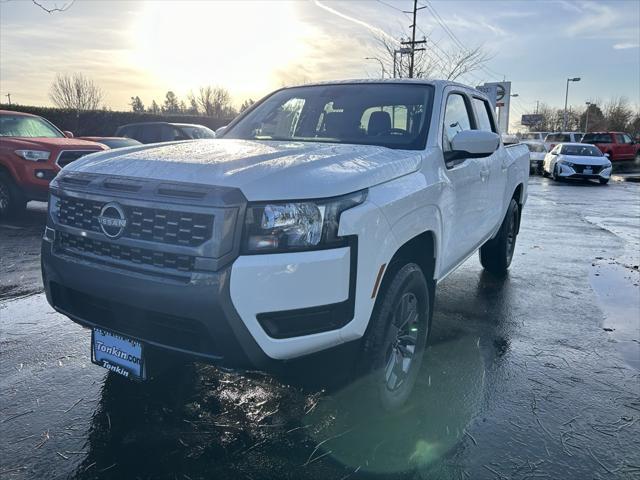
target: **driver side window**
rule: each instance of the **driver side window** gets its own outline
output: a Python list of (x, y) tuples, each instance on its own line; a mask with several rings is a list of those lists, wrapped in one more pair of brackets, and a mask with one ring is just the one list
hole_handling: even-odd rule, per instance
[(444, 116), (443, 141), (443, 152), (453, 151), (451, 143), (456, 134), (461, 131), (472, 129), (471, 117), (468, 105), (463, 95), (458, 93), (453, 93), (448, 96)]

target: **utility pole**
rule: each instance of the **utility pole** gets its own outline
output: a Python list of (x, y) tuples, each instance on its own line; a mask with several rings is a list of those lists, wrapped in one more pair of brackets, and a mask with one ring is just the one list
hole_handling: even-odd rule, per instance
[(536, 108), (535, 113), (538, 114), (539, 104), (539, 100), (536, 100)]
[(6, 96), (8, 99), (8, 105), (11, 106), (11, 94), (9, 93), (7, 93)]
[(585, 102), (587, 106), (585, 114), (585, 127), (584, 132), (585, 134), (588, 133), (589, 110), (591, 106), (592, 105), (596, 106), (595, 105), (594, 103), (590, 102), (586, 101), (588, 102)]
[(409, 68), (409, 78), (413, 78), (414, 74), (415, 58), (415, 52), (418, 51), (425, 50), (425, 48), (421, 48), (417, 49), (415, 47), (416, 44), (426, 44), (426, 39), (419, 41), (415, 41), (417, 11), (426, 8), (426, 6), (418, 7), (417, 4), (417, 0), (414, 0), (413, 12), (403, 12), (406, 13), (413, 13), (413, 24), (411, 25), (412, 31), (412, 36), (410, 42), (402, 42), (403, 45), (410, 45), (411, 51), (410, 63)]

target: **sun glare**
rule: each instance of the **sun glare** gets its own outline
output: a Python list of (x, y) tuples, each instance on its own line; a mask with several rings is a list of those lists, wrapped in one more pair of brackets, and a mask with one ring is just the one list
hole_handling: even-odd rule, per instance
[(131, 60), (157, 83), (183, 94), (202, 85), (222, 85), (241, 95), (256, 96), (266, 93), (279, 85), (278, 72), (285, 71), (304, 59), (308, 45), (307, 41), (313, 34), (311, 27), (298, 19), (293, 2), (265, 2), (233, 1), (197, 2), (162, 2), (146, 3), (135, 21), (131, 32), (134, 42)]

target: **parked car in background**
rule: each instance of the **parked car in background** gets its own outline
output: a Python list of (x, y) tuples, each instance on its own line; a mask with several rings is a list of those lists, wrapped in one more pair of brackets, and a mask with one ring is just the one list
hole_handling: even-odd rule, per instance
[(544, 142), (545, 139), (549, 132), (527, 132), (520, 135), (520, 137), (521, 141), (525, 142)]
[[(490, 100), (478, 90), (454, 82), (394, 79), (388, 82), (354, 81), (286, 88), (273, 93), (227, 127), (221, 140), (138, 147), (134, 155), (126, 150), (105, 152), (67, 170), (52, 184), (49, 215), (42, 248), (43, 277), (48, 301), (58, 311), (93, 331), (93, 362), (129, 378), (142, 379), (154, 368), (154, 357), (145, 358), (148, 346), (189, 355), (194, 360), (270, 370), (293, 368), (293, 360), (350, 351), (341, 373), (363, 378), (368, 398), (387, 410), (398, 408), (407, 400), (418, 377), (430, 329), (436, 285), (479, 249), (481, 265), (493, 274), (504, 275), (512, 261), (522, 210), (527, 199), (528, 153), (524, 145), (505, 146), (500, 138)], [(74, 209), (91, 207), (101, 212), (88, 226), (74, 215)], [(337, 373), (325, 368), (324, 375), (334, 378)]]
[(12, 111), (0, 110), (0, 217), (22, 212), (29, 200), (42, 200), (46, 202), (49, 183), (64, 166), (87, 154), (107, 149), (105, 145), (74, 138), (71, 132), (63, 132), (47, 120), (35, 115)]
[(121, 148), (133, 146), (141, 145), (141, 142), (131, 138), (123, 137), (110, 137), (88, 136), (84, 136), (80, 137), (75, 138), (96, 142), (105, 145), (111, 149)]
[(611, 175), (612, 165), (609, 159), (595, 146), (582, 143), (564, 143), (555, 146), (545, 157), (543, 165), (543, 176), (551, 175), (554, 180), (558, 180), (567, 178), (598, 179), (602, 185), (608, 183)]
[(545, 145), (548, 151), (551, 151), (557, 144), (562, 143), (577, 143), (581, 142), (582, 137), (584, 133), (578, 132), (552, 132), (547, 135), (544, 140)]
[(543, 142), (535, 141), (522, 141), (527, 146), (529, 150), (530, 166), (530, 173), (542, 174), (542, 167), (545, 157), (548, 152), (547, 148)]
[(162, 122), (146, 122), (144, 123), (134, 123), (121, 126), (115, 131), (115, 136), (125, 137), (134, 139), (144, 144), (194, 139), (208, 139), (215, 138), (215, 133), (210, 129), (204, 126), (195, 124), (172, 123)]
[(631, 160), (636, 159), (640, 162), (640, 144), (634, 141), (629, 134), (622, 132), (588, 132), (582, 139), (582, 143), (592, 144), (599, 148), (603, 153), (608, 155), (610, 161)]

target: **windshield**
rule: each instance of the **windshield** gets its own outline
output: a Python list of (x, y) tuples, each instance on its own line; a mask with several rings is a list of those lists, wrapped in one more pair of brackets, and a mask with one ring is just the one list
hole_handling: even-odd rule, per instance
[(0, 136), (7, 137), (56, 138), (63, 138), (64, 136), (60, 131), (51, 124), (42, 118), (22, 115), (3, 115), (0, 115)]
[(539, 153), (546, 152), (546, 150), (543, 144), (528, 143), (527, 146), (530, 152), (535, 152)]
[(523, 139), (521, 140), (541, 140), (541, 134), (539, 133), (524, 133), (521, 138)]
[(428, 124), (426, 119), (429, 112), (433, 94), (433, 87), (429, 85), (369, 84), (341, 84), (291, 88), (279, 91), (269, 97), (225, 132), (224, 138), (255, 140), (274, 140), (376, 145), (400, 149), (424, 149)]
[(585, 134), (582, 140), (583, 143), (611, 143), (611, 135), (607, 133), (594, 133), (592, 134)]
[(201, 126), (188, 126), (180, 125), (179, 127), (189, 138), (194, 139), (210, 139), (215, 138), (215, 133), (207, 127)]
[(584, 144), (586, 145), (565, 145), (562, 147), (561, 154), (565, 155), (574, 156), (588, 156), (599, 157), (603, 155), (601, 151), (596, 147), (590, 145)]
[(547, 142), (570, 142), (571, 140), (570, 135), (568, 134), (563, 134), (558, 133), (558, 134), (548, 134), (545, 140)]

